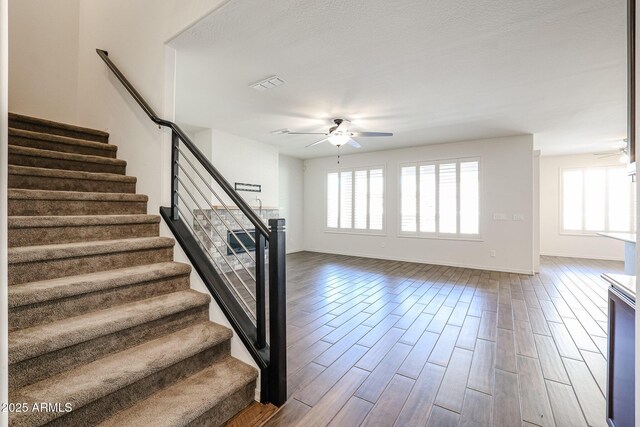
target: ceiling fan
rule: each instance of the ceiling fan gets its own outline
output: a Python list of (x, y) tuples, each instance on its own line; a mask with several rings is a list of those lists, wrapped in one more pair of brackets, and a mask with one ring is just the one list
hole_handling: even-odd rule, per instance
[(360, 148), (362, 146), (352, 138), (355, 137), (380, 137), (393, 136), (393, 133), (381, 132), (349, 132), (350, 121), (342, 119), (335, 119), (332, 121), (336, 124), (330, 128), (328, 132), (313, 132), (309, 133), (305, 132), (296, 132), (288, 131), (283, 133), (294, 135), (324, 135), (327, 137), (306, 146), (306, 148), (314, 146), (325, 141), (329, 142), (338, 148), (346, 144), (350, 145), (356, 148)]
[[(615, 151), (596, 153), (593, 154), (597, 156), (600, 159), (606, 158), (610, 157), (619, 156), (619, 161), (622, 163), (627, 163), (629, 160), (628, 151), (626, 146), (622, 146), (624, 147), (620, 147)], [(624, 141), (626, 142), (626, 138)]]

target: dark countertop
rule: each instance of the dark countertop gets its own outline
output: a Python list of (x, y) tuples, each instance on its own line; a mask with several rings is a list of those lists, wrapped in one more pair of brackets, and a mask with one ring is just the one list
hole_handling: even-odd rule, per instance
[(614, 274), (606, 273), (601, 275), (603, 279), (604, 279), (614, 287), (618, 290), (626, 295), (634, 301), (635, 301), (636, 297), (636, 277), (627, 275), (619, 274)]

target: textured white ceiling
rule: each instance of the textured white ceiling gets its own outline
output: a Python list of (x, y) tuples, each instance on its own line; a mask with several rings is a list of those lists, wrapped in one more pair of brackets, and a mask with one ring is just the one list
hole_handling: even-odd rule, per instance
[[(353, 130), (395, 132), (391, 138), (360, 138), (364, 151), (527, 133), (535, 134), (535, 145), (545, 155), (596, 151), (610, 148), (626, 136), (626, 0), (270, 0), (234, 0), (193, 26), (170, 42), (177, 50), (176, 120), (193, 125), (213, 128), (278, 146), (282, 153), (303, 158), (335, 155), (335, 147), (325, 143), (305, 150), (304, 146), (318, 139), (313, 136), (271, 135), (272, 130), (287, 128), (298, 131), (326, 131), (335, 117), (351, 119)], [(283, 86), (261, 93), (248, 86), (274, 74), (287, 81)], [(357, 149), (346, 147), (346, 153)]]

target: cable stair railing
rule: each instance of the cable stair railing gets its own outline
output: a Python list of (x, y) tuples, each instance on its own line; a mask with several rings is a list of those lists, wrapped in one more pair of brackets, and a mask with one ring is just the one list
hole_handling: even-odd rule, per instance
[(210, 292), (245, 345), (261, 370), (260, 396), (262, 402), (282, 405), (287, 399), (286, 350), (286, 268), (284, 219), (269, 217), (268, 224), (256, 213), (212, 164), (177, 124), (160, 118), (111, 60), (105, 50), (96, 49), (97, 53), (151, 120), (159, 126), (171, 129), (172, 134), (171, 155), (171, 207), (160, 207), (160, 213)]

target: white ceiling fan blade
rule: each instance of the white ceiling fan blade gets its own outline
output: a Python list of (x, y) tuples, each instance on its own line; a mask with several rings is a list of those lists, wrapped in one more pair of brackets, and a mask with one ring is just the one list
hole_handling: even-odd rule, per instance
[(311, 132), (307, 133), (303, 132), (293, 132), (289, 131), (291, 132), (286, 132), (286, 134), (293, 135), (328, 135), (328, 133), (324, 132)]
[(361, 144), (360, 144), (356, 141), (353, 139), (348, 139), (350, 140), (346, 143), (356, 148), (361, 148)]
[(356, 137), (384, 137), (393, 136), (393, 133), (383, 132), (353, 132), (349, 135)]
[(308, 148), (316, 145), (321, 143), (328, 140), (326, 139), (328, 138), (325, 138), (323, 139), (313, 143), (306, 146), (305, 148)]

